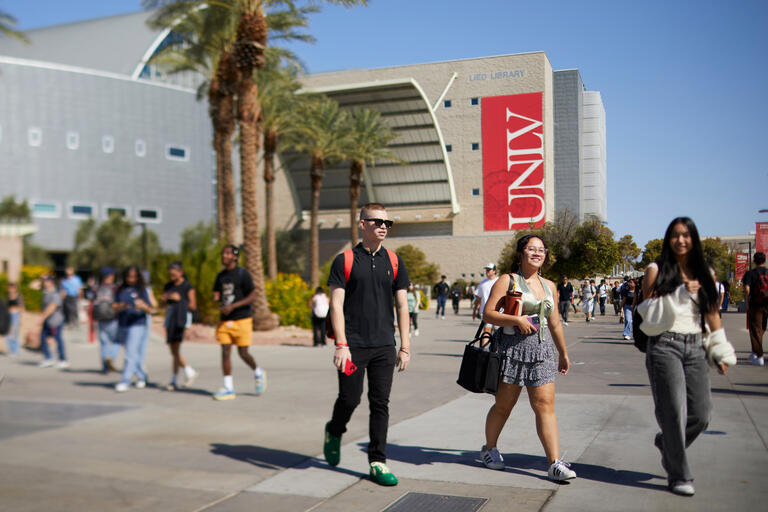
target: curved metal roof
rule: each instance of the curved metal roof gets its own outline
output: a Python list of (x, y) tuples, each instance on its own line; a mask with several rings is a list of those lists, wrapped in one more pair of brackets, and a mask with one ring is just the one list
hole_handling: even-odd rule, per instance
[(132, 76), (148, 50), (158, 46), (158, 38), (164, 31), (151, 30), (145, 22), (153, 14), (150, 10), (133, 13), (47, 27), (25, 31), (31, 43), (24, 44), (8, 37), (0, 37), (0, 55), (24, 59), (48, 62)]
[[(381, 202), (389, 207), (418, 206), (448, 206), (455, 214), (459, 211), (448, 157), (439, 124), (422, 89), (413, 78), (397, 80), (377, 81), (368, 83), (346, 84), (301, 90), (306, 94), (323, 94), (338, 102), (343, 109), (368, 108), (378, 110), (386, 124), (399, 135), (388, 146), (398, 158), (409, 163), (405, 165), (379, 158), (373, 166), (365, 166), (360, 203)], [(345, 209), (349, 207), (349, 161), (326, 167), (319, 207), (324, 210)], [(288, 155), (285, 164), (302, 210), (309, 210), (311, 188), (309, 176), (309, 161), (305, 158), (293, 159)]]

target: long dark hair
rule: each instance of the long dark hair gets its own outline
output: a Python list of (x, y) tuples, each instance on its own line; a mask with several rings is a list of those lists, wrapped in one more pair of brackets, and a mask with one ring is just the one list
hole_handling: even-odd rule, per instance
[(544, 261), (542, 267), (546, 266), (549, 260), (549, 252), (545, 241), (540, 236), (533, 234), (527, 234), (518, 239), (514, 256), (514, 260), (510, 271), (514, 273), (520, 271), (522, 254), (526, 246), (527, 246), (531, 239), (539, 239), (546, 250)]
[[(143, 292), (147, 288), (141, 271), (138, 265), (130, 265), (123, 271), (122, 276), (122, 281), (119, 289), (120, 291), (131, 286), (134, 286)], [(137, 278), (135, 285), (128, 285), (127, 280), (128, 275), (132, 270), (136, 272)]]
[(664, 237), (661, 256), (657, 262), (659, 273), (655, 281), (653, 288), (657, 295), (661, 296), (672, 293), (683, 283), (682, 273), (671, 249), (671, 240), (675, 226), (682, 223), (689, 231), (692, 243), (687, 262), (690, 271), (694, 278), (698, 280), (701, 286), (698, 295), (697, 303), (701, 314), (701, 324), (703, 329), (705, 315), (711, 311), (716, 310), (718, 296), (714, 280), (710, 271), (710, 267), (705, 261), (698, 231), (694, 222), (688, 217), (679, 217), (672, 220), (667, 229)]

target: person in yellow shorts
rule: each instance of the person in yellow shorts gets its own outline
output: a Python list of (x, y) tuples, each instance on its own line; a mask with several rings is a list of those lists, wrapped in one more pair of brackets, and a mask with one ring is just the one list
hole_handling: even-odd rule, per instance
[(216, 331), (216, 338), (221, 347), (224, 386), (212, 396), (217, 400), (233, 400), (235, 396), (232, 374), (231, 354), (232, 344), (237, 346), (239, 357), (254, 371), (256, 395), (260, 395), (266, 390), (267, 378), (266, 373), (256, 362), (250, 354), (248, 348), (251, 344), (252, 324), (252, 311), (251, 304), (256, 300), (256, 292), (251, 275), (246, 269), (238, 266), (239, 248), (230, 244), (222, 248), (221, 259), (224, 268), (217, 276), (213, 290), (213, 297), (220, 305), (220, 323)]

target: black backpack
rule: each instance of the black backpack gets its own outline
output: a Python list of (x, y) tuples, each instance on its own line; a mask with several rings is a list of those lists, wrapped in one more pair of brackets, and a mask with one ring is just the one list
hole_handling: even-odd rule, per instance
[(0, 299), (0, 335), (7, 335), (10, 330), (10, 325), (11, 321), (9, 309), (6, 301)]

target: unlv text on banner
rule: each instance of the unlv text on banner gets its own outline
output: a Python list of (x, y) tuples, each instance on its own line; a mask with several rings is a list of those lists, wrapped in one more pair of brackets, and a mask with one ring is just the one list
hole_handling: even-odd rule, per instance
[(545, 220), (544, 169), (542, 105), (542, 92), (483, 98), (482, 108), (484, 200), (484, 212), (485, 230), (514, 230), (543, 225)]

